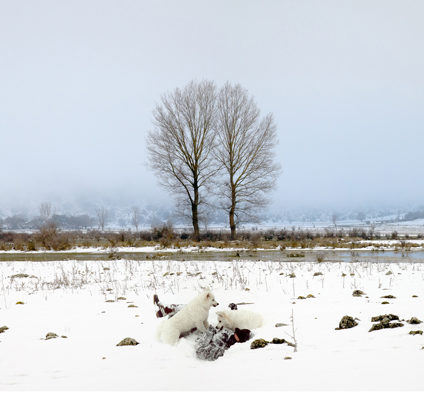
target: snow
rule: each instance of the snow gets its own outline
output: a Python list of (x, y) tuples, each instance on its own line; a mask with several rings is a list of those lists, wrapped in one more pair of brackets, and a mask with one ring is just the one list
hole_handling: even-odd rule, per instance
[(370, 241), (362, 240), (359, 242), (369, 242), (374, 243), (372, 242), (379, 243), (385, 245), (396, 245), (400, 246), (403, 243), (409, 244), (413, 244), (424, 245), (424, 239), (412, 239), (392, 240), (385, 240), (381, 239), (383, 240), (372, 240)]
[[(408, 331), (422, 329), (423, 325), (410, 325), (405, 322), (403, 327), (369, 332), (372, 316), (393, 313), (405, 320), (415, 316), (424, 321), (424, 265), (420, 263), (364, 263), (268, 262), (235, 261), (231, 262), (191, 261), (113, 261), (0, 262), (0, 326), (6, 325), (10, 329), (0, 334), (0, 390), (288, 390), (424, 390), (424, 380), (420, 377), (424, 358), (424, 336), (410, 336)], [(183, 338), (174, 348), (156, 341), (155, 332), (160, 320), (156, 319), (151, 297), (157, 292), (162, 302), (186, 303), (207, 285), (211, 287), (220, 305), (210, 311), (210, 323), (216, 324), (215, 312), (233, 302), (254, 303), (238, 307), (262, 312), (266, 325), (254, 332), (255, 338), (271, 339), (277, 337), (298, 342), (297, 352), (287, 345), (269, 344), (266, 348), (251, 350), (249, 342), (232, 346), (223, 357), (213, 362), (202, 361), (195, 358), (193, 337)], [(359, 326), (344, 330), (335, 330), (344, 314), (359, 318)], [(126, 337), (135, 338), (141, 345), (117, 348), (117, 343)], [(43, 340), (48, 331), (69, 337)], [(353, 289), (362, 289), (368, 297), (352, 297)], [(381, 296), (390, 294), (397, 297), (384, 306)], [(316, 298), (296, 299), (312, 293)], [(11, 277), (17, 274), (28, 274), (28, 277)], [(285, 327), (275, 327), (275, 323), (286, 323)], [(127, 300), (116, 300), (123, 295)], [(288, 277), (294, 271), (296, 278)], [(128, 308), (133, 303), (138, 308)]]
[[(168, 248), (157, 245), (155, 246), (133, 247), (76, 247), (65, 250), (55, 251), (57, 250), (40, 250), (32, 251), (10, 250), (0, 250), (0, 254), (4, 253), (9, 254), (21, 253), (28, 254), (51, 253), (102, 253), (108, 253), (112, 251), (116, 252), (141, 253), (174, 253), (181, 252), (185, 253), (198, 252), (219, 252), (242, 251), (248, 250), (245, 248), (228, 248), (204, 247), (193, 246), (187, 247), (174, 247)], [(255, 248), (259, 251), (264, 250), (263, 248)]]

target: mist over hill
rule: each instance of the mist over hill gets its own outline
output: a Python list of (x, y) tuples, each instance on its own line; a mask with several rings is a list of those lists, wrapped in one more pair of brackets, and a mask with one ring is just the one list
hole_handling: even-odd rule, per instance
[[(110, 195), (106, 197), (81, 197), (67, 200), (32, 200), (26, 204), (13, 203), (9, 206), (3, 203), (0, 207), (0, 225), (3, 230), (38, 229), (43, 223), (42, 205), (49, 205), (48, 217), (56, 222), (59, 228), (71, 230), (76, 229), (99, 228), (98, 210), (103, 208), (105, 212), (105, 228), (117, 230), (124, 229), (134, 229), (133, 214), (136, 207), (138, 214), (138, 224), (140, 228), (147, 228), (158, 227), (165, 224), (180, 227), (190, 226), (189, 217), (183, 217), (178, 211), (173, 200), (165, 198), (161, 201), (144, 198), (125, 198), (125, 195)], [(397, 206), (380, 204), (365, 206), (319, 206), (315, 207), (305, 206), (284, 206), (276, 200), (269, 207), (263, 210), (258, 221), (240, 222), (241, 226), (247, 228), (270, 227), (321, 226), (344, 225), (365, 225), (377, 222), (399, 222), (424, 218), (424, 207), (420, 205), (401, 205)], [(210, 205), (201, 218), (201, 226), (202, 230), (210, 228), (228, 228), (228, 218), (224, 211), (217, 206)]]

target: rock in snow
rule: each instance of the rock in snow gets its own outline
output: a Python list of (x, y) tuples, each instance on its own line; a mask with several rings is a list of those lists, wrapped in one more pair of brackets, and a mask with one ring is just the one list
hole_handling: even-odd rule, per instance
[(379, 330), (389, 328), (395, 328), (404, 326), (404, 324), (400, 322), (390, 322), (393, 320), (399, 320), (399, 316), (392, 314), (384, 314), (386, 315), (381, 315), (373, 317), (372, 317), (371, 321), (374, 322), (380, 322), (373, 325), (372, 326), (369, 331), (370, 332), (375, 330)]
[(358, 325), (358, 324), (353, 317), (346, 315), (341, 319), (341, 320), (339, 323), (339, 327), (335, 329), (338, 330), (352, 328)]
[(361, 297), (362, 295), (366, 295), (365, 294), (362, 290), (354, 290), (352, 294), (352, 296), (357, 297)]
[(419, 324), (423, 322), (416, 317), (410, 317), (412, 318), (406, 321), (406, 322), (410, 324)]
[(119, 342), (116, 346), (122, 346), (137, 345), (140, 343), (135, 340), (135, 339), (128, 337)]

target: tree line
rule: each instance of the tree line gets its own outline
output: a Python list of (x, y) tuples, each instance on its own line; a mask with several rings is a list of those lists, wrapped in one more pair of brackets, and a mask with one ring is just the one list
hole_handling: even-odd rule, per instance
[(238, 84), (227, 83), (219, 89), (213, 81), (191, 82), (184, 87), (176, 89), (163, 95), (153, 111), (153, 129), (148, 133), (147, 140), (150, 167), (157, 176), (161, 184), (169, 190), (176, 198), (179, 211), (191, 218), (194, 239), (200, 239), (199, 222), (200, 218), (205, 215), (210, 204), (215, 204), (227, 213), (232, 239), (236, 238), (237, 225), (244, 219), (258, 219), (257, 211), (268, 203), (267, 194), (274, 187), (281, 167), (275, 160), (274, 147), (277, 143), (276, 126), (271, 113), (261, 118), (259, 109), (255, 101), (245, 88)]

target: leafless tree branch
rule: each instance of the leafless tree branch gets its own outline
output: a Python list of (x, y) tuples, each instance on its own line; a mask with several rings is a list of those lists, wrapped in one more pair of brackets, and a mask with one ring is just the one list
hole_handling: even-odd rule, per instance
[(214, 82), (204, 81), (199, 83), (192, 81), (182, 89), (177, 88), (172, 92), (162, 96), (161, 103), (157, 105), (153, 113), (154, 119), (154, 130), (149, 133), (147, 139), (150, 166), (158, 177), (162, 185), (170, 190), (181, 205), (190, 207), (194, 238), (199, 239), (199, 206), (205, 201), (201, 190), (209, 185), (218, 168), (213, 156), (213, 151), (215, 144), (216, 88)]
[(243, 217), (255, 218), (252, 212), (253, 208), (264, 207), (268, 202), (266, 195), (274, 187), (280, 168), (275, 162), (273, 148), (277, 142), (276, 129), (271, 113), (260, 120), (260, 112), (253, 98), (249, 97), (247, 90), (238, 85), (233, 85), (226, 83), (220, 91), (217, 100), (217, 140), (215, 152), (215, 156), (218, 162), (223, 169), (223, 176), (220, 182), (220, 195), (224, 198), (222, 207), (228, 212), (232, 239), (235, 239), (237, 222)]

